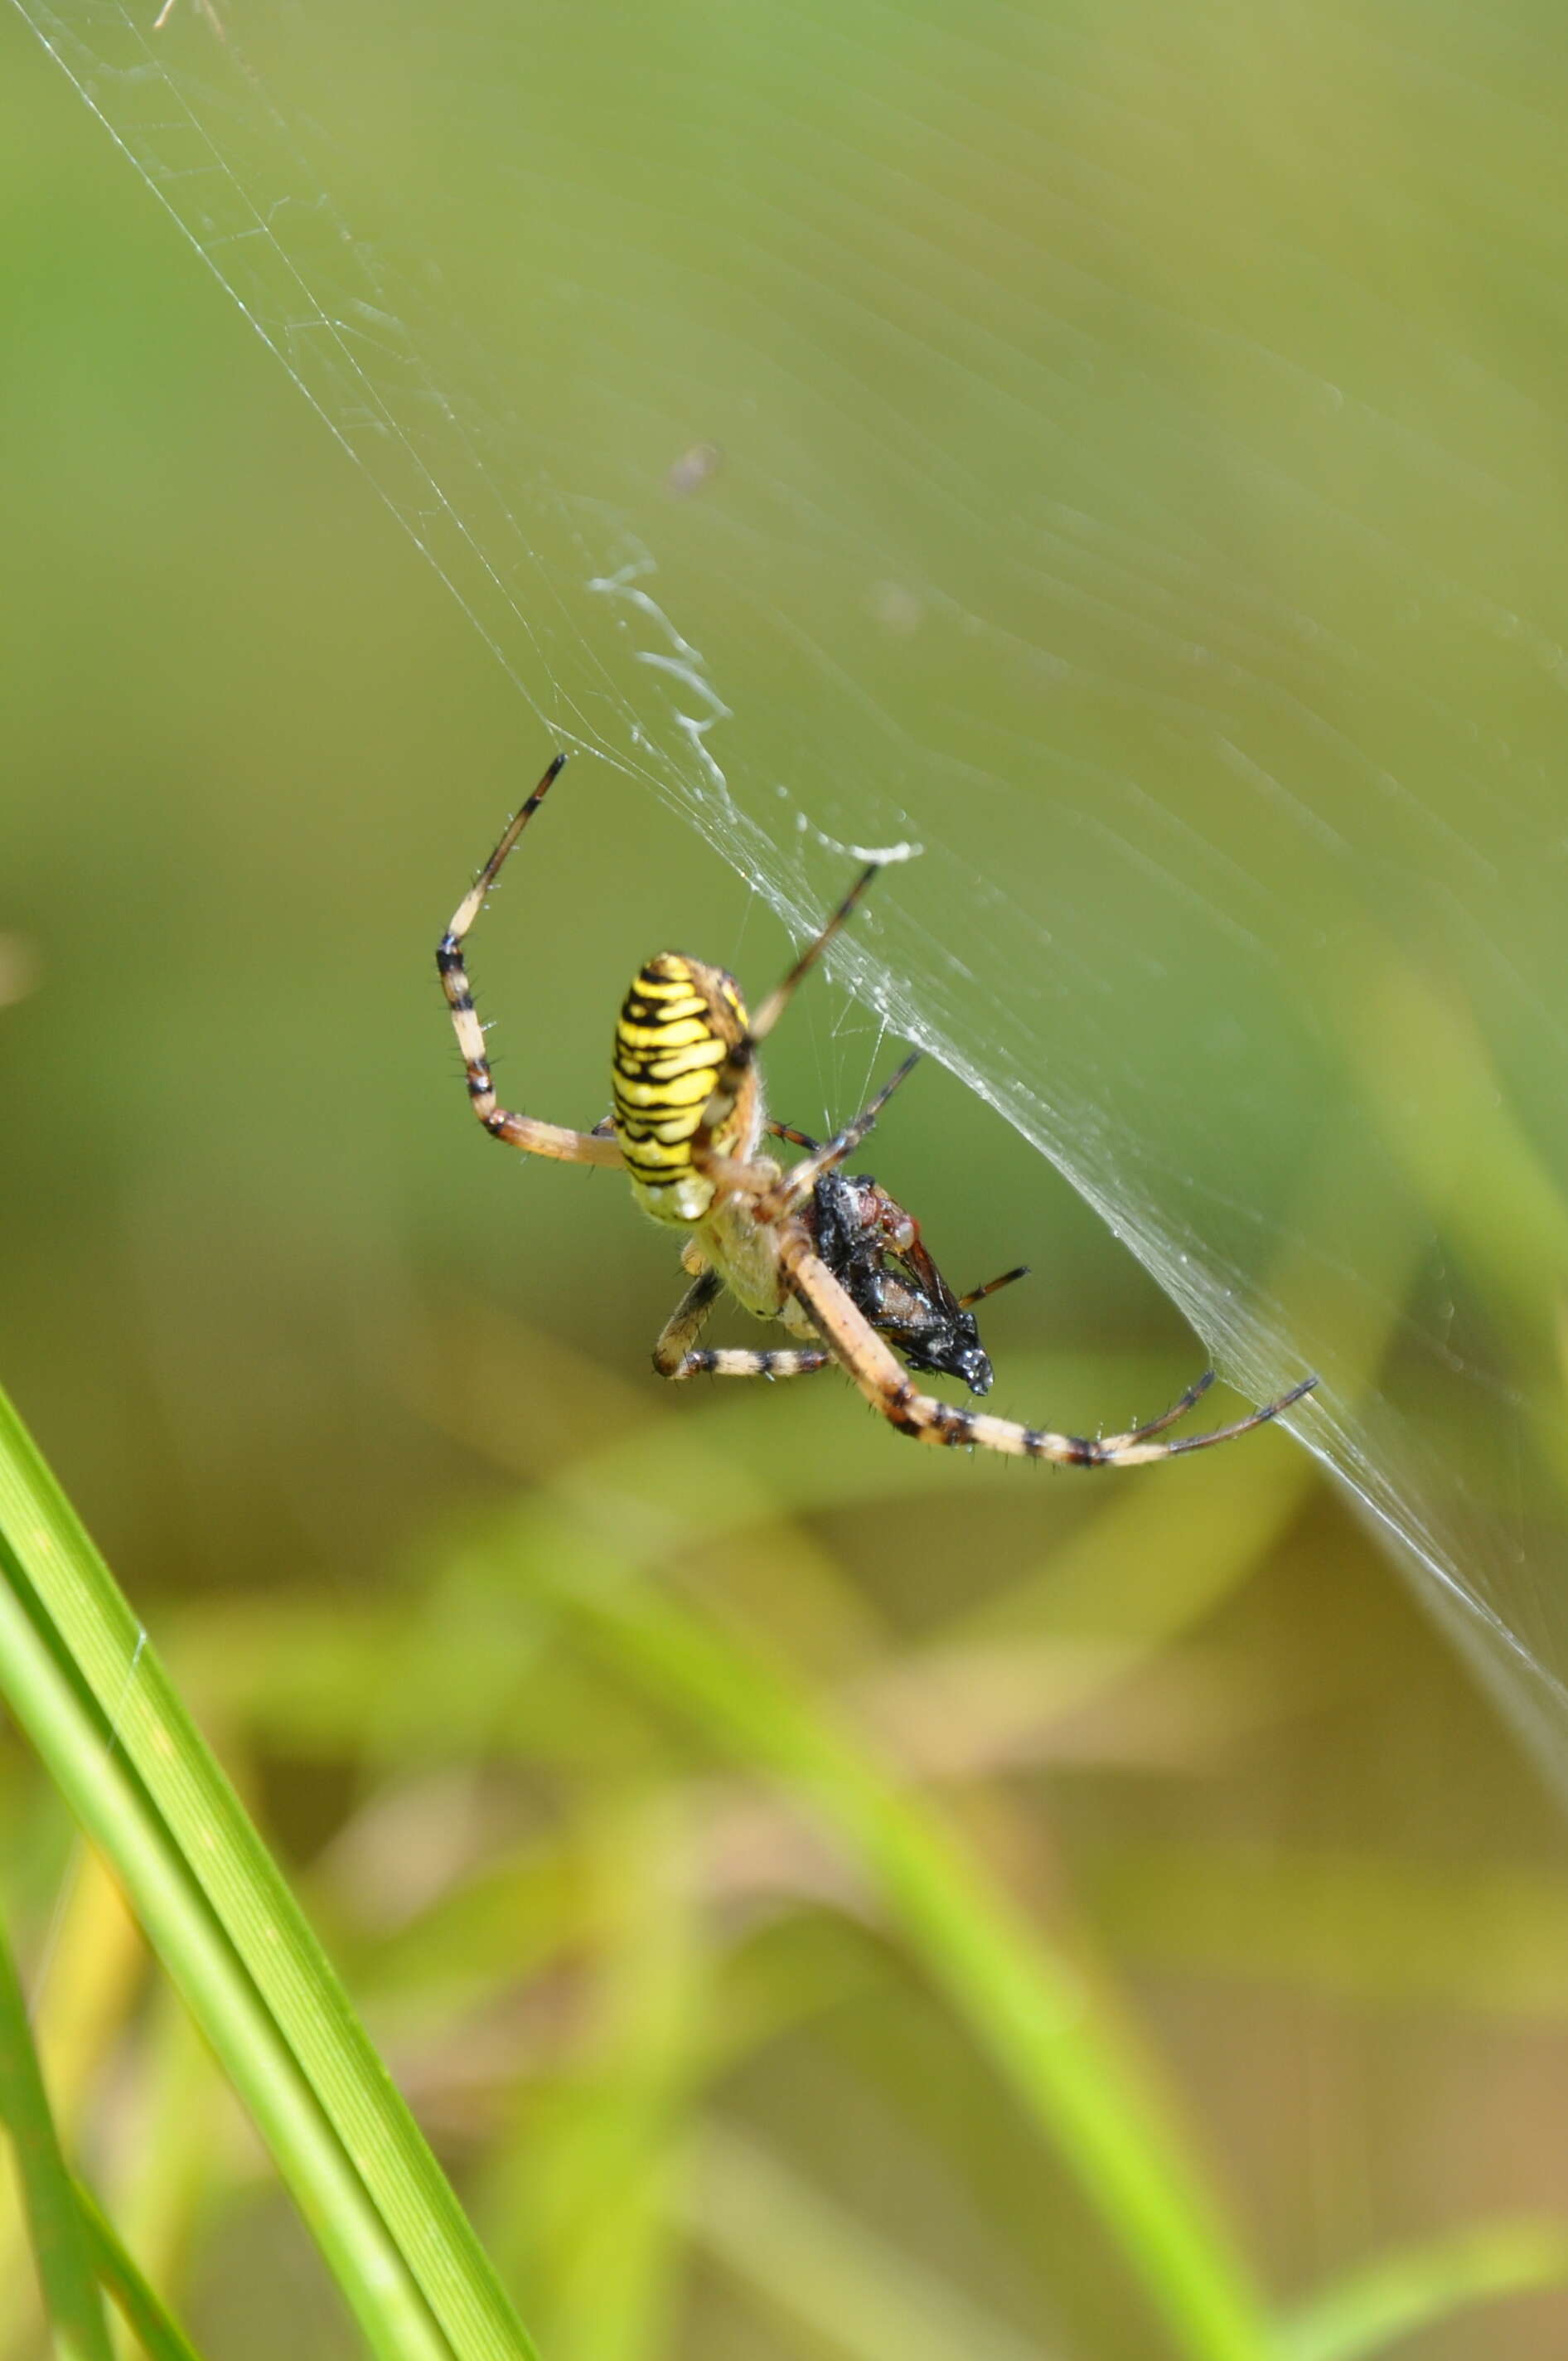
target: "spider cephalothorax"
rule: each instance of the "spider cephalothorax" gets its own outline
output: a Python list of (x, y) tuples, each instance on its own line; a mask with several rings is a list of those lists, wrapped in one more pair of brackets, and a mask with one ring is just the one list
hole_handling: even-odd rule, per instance
[[(488, 1133), (522, 1150), (558, 1160), (622, 1167), (645, 1211), (685, 1233), (682, 1260), (693, 1281), (655, 1345), (654, 1365), (663, 1376), (801, 1376), (836, 1361), (896, 1430), (930, 1444), (980, 1445), (1008, 1454), (1088, 1466), (1132, 1466), (1224, 1442), (1276, 1416), (1312, 1389), (1314, 1377), (1229, 1426), (1173, 1441), (1159, 1439), (1212, 1382), (1208, 1372), (1157, 1420), (1112, 1437), (1075, 1436), (957, 1408), (911, 1385), (900, 1365), (957, 1376), (977, 1394), (989, 1390), (992, 1374), (969, 1307), (1022, 1273), (1016, 1269), (966, 1296), (954, 1296), (924, 1246), (913, 1217), (872, 1179), (841, 1171), (915, 1062), (911, 1056), (855, 1120), (824, 1145), (764, 1119), (756, 1053), (812, 965), (847, 921), (878, 869), (871, 863), (780, 984), (751, 1017), (727, 972), (673, 952), (649, 960), (629, 988), (616, 1029), (611, 1122), (578, 1133), (499, 1106), (461, 948), (488, 890), (566, 759), (558, 755), (497, 846), (437, 948), (436, 963), (459, 1043), (475, 1114)], [(714, 1302), (727, 1290), (748, 1312), (778, 1321), (802, 1343), (785, 1350), (699, 1349), (696, 1342)], [(766, 1129), (807, 1151), (789, 1169), (759, 1152)]]

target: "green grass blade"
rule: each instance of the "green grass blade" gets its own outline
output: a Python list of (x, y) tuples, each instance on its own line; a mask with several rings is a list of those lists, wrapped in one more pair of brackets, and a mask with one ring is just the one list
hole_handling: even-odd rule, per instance
[(1032, 1928), (932, 1806), (905, 1789), (788, 1674), (648, 1587), (633, 1584), (566, 1513), (553, 1523), (529, 1517), (528, 1583), (545, 1589), (574, 1628), (623, 1672), (675, 1706), (732, 1754), (765, 1769), (804, 1796), (847, 1846), (915, 1955), (1063, 2155), (1190, 2361), (1261, 2361), (1276, 2350), (1261, 2301), (1231, 2242), (1219, 2210), (1132, 2047), (1086, 1977)]
[(126, 1602), (4, 1397), (0, 1395), (0, 1685), (74, 1811), (121, 1878), (153, 1944), (257, 2122), (374, 2350), (396, 2361), (526, 2361), (532, 2351), (457, 2203), (264, 1847), (195, 1730)]
[(0, 1934), (0, 2116), (13, 2142), (42, 2297), (60, 2361), (114, 2361), (96, 2281), (93, 2257), (71, 2178), (60, 2147), (27, 2018), (24, 1997), (8, 1944)]
[(76, 2200), (96, 2273), (150, 2361), (200, 2361), (200, 2356), (125, 2248), (91, 2191), (79, 2182), (75, 2184)]
[(1289, 2361), (1365, 2361), (1425, 2327), (1480, 2303), (1568, 2283), (1568, 2225), (1560, 2221), (1514, 2220), (1465, 2227), (1447, 2237), (1388, 2256), (1350, 2275), (1296, 2311), (1283, 2327), (1283, 2345)]
[(580, 1858), (579, 1873), (595, 1895), (596, 1958), (577, 2003), (592, 2030), (570, 2070), (538, 2079), (494, 2175), (488, 2201), (502, 2254), (509, 2223), (528, 2222), (532, 2243), (519, 2257), (551, 2361), (658, 2361), (680, 2347), (681, 2231), (673, 2192), (684, 2182), (690, 2122), (704, 2086), (710, 1963), (685, 1808), (659, 1795), (598, 1815)]
[(0, 1685), (80, 1821), (116, 1866), (143, 1926), (258, 2125), (374, 2350), (390, 2361), (446, 2361), (450, 2349), (435, 2332), (392, 2242), (276, 2026), (115, 1739), (31, 1611), (6, 1544), (0, 1539)]

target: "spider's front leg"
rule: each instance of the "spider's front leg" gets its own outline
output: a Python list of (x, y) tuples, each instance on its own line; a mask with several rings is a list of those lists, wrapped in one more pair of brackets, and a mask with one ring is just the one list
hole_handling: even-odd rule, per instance
[(918, 1391), (891, 1351), (814, 1250), (802, 1224), (786, 1220), (777, 1233), (781, 1272), (815, 1326), (861, 1392), (898, 1431), (928, 1444), (984, 1447), (1003, 1454), (1088, 1466), (1128, 1466), (1145, 1464), (1228, 1442), (1277, 1417), (1316, 1387), (1315, 1375), (1229, 1426), (1174, 1441), (1161, 1440), (1162, 1430), (1197, 1400), (1208, 1380), (1199, 1381), (1170, 1411), (1141, 1427), (1108, 1437), (1072, 1436), (957, 1408), (937, 1397)]
[(828, 1365), (832, 1356), (821, 1349), (694, 1349), (695, 1343), (723, 1288), (717, 1272), (707, 1268), (700, 1273), (661, 1333), (653, 1350), (653, 1366), (660, 1376), (676, 1382), (700, 1375), (775, 1378), (810, 1373)]
[(436, 964), (464, 1061), (467, 1089), (476, 1116), (488, 1134), (521, 1150), (556, 1160), (620, 1167), (623, 1160), (615, 1140), (554, 1126), (499, 1106), (480, 1025), (464, 961), (463, 943), (501, 868), (567, 758), (563, 753), (553, 760), (541, 781), (503, 835), (436, 948)]

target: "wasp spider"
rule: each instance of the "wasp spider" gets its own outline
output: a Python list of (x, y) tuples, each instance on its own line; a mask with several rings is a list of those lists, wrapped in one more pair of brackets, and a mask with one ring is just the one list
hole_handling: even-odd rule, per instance
[[(1208, 1372), (1157, 1420), (1113, 1436), (1078, 1437), (961, 1409), (916, 1388), (901, 1365), (955, 1375), (981, 1395), (992, 1381), (970, 1307), (1022, 1273), (1014, 1270), (965, 1296), (955, 1296), (933, 1262), (910, 1215), (871, 1179), (841, 1170), (916, 1061), (912, 1056), (857, 1118), (825, 1145), (765, 1119), (757, 1053), (802, 980), (849, 918), (877, 871), (869, 865), (775, 990), (750, 1017), (732, 977), (721, 969), (671, 952), (652, 957), (635, 977), (621, 1006), (613, 1049), (613, 1115), (588, 1133), (560, 1127), (499, 1106), (464, 961), (464, 942), (499, 873), (565, 762), (559, 755), (508, 829), (440, 941), (435, 959), (464, 1061), (474, 1113), (489, 1135), (522, 1151), (558, 1160), (625, 1169), (642, 1209), (684, 1235), (682, 1262), (693, 1281), (654, 1345), (653, 1365), (662, 1377), (798, 1377), (837, 1361), (865, 1398), (900, 1432), (932, 1444), (982, 1446), (1005, 1454), (1084, 1466), (1134, 1466), (1226, 1442), (1277, 1416), (1312, 1389), (1314, 1376), (1231, 1425), (1174, 1440), (1160, 1439), (1213, 1382)], [(697, 1341), (713, 1304), (726, 1289), (751, 1314), (780, 1321), (798, 1343), (772, 1350), (700, 1350)], [(804, 1148), (789, 1168), (759, 1152), (765, 1131)]]

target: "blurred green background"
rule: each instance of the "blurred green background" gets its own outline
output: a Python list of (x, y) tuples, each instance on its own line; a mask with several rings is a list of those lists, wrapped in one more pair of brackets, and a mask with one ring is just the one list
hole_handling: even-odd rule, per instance
[[(787, 1676), (959, 1840), (1125, 2025), (1201, 2158), (1233, 2239), (1281, 2308), (1398, 2249), (1501, 2228), (1476, 2275), (1550, 2279), (1567, 2217), (1561, 1025), (1562, 27), (1545, 12), (235, 11), (224, 44), (193, 5), (160, 35), (171, 90), (121, 79), (118, 11), (47, 21), (188, 218), (206, 203), (188, 103), (255, 194), (278, 105), (323, 320), (352, 276), (309, 192), (328, 187), (482, 445), (432, 411), (389, 335), (375, 380), (433, 452), (486, 461), (451, 488), (497, 570), (476, 566), (448, 519), (431, 525), (525, 697), (17, 16), (4, 34), (0, 159), (6, 785), (0, 804), (5, 1378), (301, 1890), (550, 2361), (1158, 2356), (1171, 2348), (1050, 2139), (973, 2035), (841, 1827), (661, 1689), (632, 1646), (553, 1625), (536, 1609), (546, 1558), (604, 1553)], [(608, 1104), (608, 1036), (633, 963), (671, 944), (767, 987), (846, 858), (795, 822), (929, 846), (870, 917), (861, 979), (935, 1032), (1117, 1215), (1236, 1375), (1329, 1371), (1324, 1442), (1515, 1637), (1482, 1649), (1479, 1686), (1392, 1569), (1375, 1526), (1277, 1433), (1143, 1476), (1080, 1480), (905, 1449), (834, 1377), (751, 1394), (660, 1389), (646, 1367), (681, 1283), (609, 1178), (499, 1156), (476, 1133), (430, 959), (458, 892), (560, 734), (586, 752), (473, 942), (503, 1094), (563, 1122)], [(117, 2221), (205, 2351), (354, 2350), (350, 2333), (264, 2161), (13, 1736), (1, 1787), (7, 1896), (57, 2096)], [(1206, 1347), (1137, 1262), (999, 1113), (931, 1060), (888, 1114), (873, 1159), (965, 1284), (1022, 1258), (1028, 1286), (988, 1308), (1003, 1412), (1090, 1430), (1149, 1413), (1201, 1366)], [(769, 1049), (775, 1107), (818, 1128), (858, 1104), (900, 1039), (825, 980)], [(727, 807), (638, 655), (604, 572), (654, 555), (663, 607), (711, 661)], [(1568, 2301), (1551, 2288), (1413, 2323), (1402, 2351), (1439, 2361), (1557, 2355)], [(0, 2209), (0, 2356), (42, 2350), (15, 2216)], [(349, 445), (372, 445), (303, 302), (291, 336)], [(683, 501), (666, 479), (685, 451), (723, 447)]]

